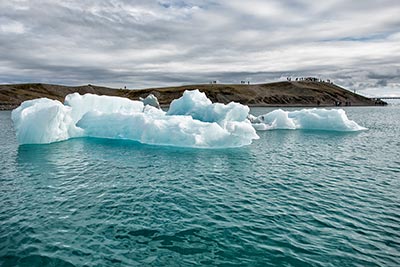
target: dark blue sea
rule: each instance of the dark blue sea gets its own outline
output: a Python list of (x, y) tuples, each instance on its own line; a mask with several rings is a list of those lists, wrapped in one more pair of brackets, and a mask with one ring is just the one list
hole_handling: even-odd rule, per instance
[[(130, 141), (82, 138), (46, 145), (17, 145), (9, 111), (0, 111), (0, 266), (254, 266), (400, 266), (400, 106), (383, 107), (353, 107), (345, 109), (348, 117), (370, 130), (350, 133), (302, 130), (282, 130), (258, 132), (260, 139), (245, 147), (233, 149), (191, 149), (144, 145)], [(255, 108), (251, 111), (258, 116), (272, 110), (267, 108)]]

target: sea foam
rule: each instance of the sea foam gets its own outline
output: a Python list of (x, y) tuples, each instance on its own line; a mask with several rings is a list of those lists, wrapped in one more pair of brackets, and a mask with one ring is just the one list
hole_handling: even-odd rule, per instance
[(144, 105), (142, 101), (135, 101), (119, 97), (101, 96), (90, 94), (80, 95), (76, 93), (67, 96), (63, 105), (60, 101), (43, 98), (27, 101), (12, 112), (12, 118), (16, 131), (17, 139), (20, 144), (35, 144), (50, 143), (78, 137), (93, 137), (134, 140), (142, 143), (149, 144), (204, 148), (221, 148), (238, 147), (251, 144), (252, 140), (259, 138), (247, 117), (249, 112), (249, 107), (236, 103), (231, 103), (227, 105), (217, 103), (213, 104), (205, 95), (197, 90), (185, 91), (182, 97), (172, 102), (169, 110), (165, 112), (150, 105)]

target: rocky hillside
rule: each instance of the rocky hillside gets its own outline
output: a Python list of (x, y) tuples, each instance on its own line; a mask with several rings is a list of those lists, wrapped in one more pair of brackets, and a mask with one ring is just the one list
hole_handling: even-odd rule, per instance
[(89, 85), (73, 87), (67, 86), (44, 84), (20, 84), (0, 85), (0, 109), (6, 110), (15, 108), (24, 101), (42, 97), (63, 101), (66, 95), (75, 92), (82, 94), (91, 93), (102, 95), (107, 95), (127, 97), (135, 100), (141, 97), (145, 97), (151, 93), (157, 97), (161, 105), (168, 105), (172, 100), (180, 97), (185, 90), (198, 89), (203, 92), (214, 102), (227, 103), (233, 101), (252, 106), (328, 106), (343, 105), (364, 106), (381, 104), (357, 94), (351, 92), (333, 84), (320, 82), (301, 81), (299, 82), (282, 82), (263, 84), (246, 85), (242, 84), (211, 84), (191, 85), (176, 87), (155, 88), (138, 90), (116, 89)]

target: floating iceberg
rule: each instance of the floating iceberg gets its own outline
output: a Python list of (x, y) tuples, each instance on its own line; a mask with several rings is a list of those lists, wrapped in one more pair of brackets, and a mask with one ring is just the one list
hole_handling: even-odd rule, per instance
[(367, 130), (355, 122), (349, 119), (343, 109), (330, 109), (332, 110), (312, 108), (314, 109), (304, 109), (296, 111), (286, 111), (279, 109), (257, 117), (249, 115), (249, 119), (252, 123), (254, 128), (258, 130), (290, 129), (304, 129), (315, 130), (338, 131), (354, 131)]
[(91, 137), (134, 140), (143, 143), (148, 144), (204, 148), (219, 148), (238, 147), (251, 144), (252, 140), (259, 138), (255, 130), (292, 129), (304, 129), (338, 131), (357, 131), (367, 129), (348, 119), (344, 110), (340, 109), (306, 109), (290, 112), (279, 109), (257, 117), (249, 114), (249, 107), (233, 102), (227, 104), (213, 103), (202, 93), (197, 90), (184, 92), (182, 97), (171, 102), (170, 109), (166, 112), (158, 108), (158, 99), (152, 95), (140, 101), (135, 101), (120, 97), (102, 96), (90, 94), (80, 95), (76, 93), (67, 95), (64, 104), (58, 101), (44, 98), (26, 101), (19, 107), (12, 112), (12, 118), (16, 132), (18, 143), (23, 144), (37, 144), (50, 143), (80, 137)]
[[(172, 102), (169, 110), (165, 112), (150, 105), (146, 105), (142, 102), (119, 97), (101, 96), (90, 94), (80, 95), (76, 93), (67, 96), (64, 104), (58, 101), (45, 98), (27, 101), (12, 112), (12, 118), (16, 131), (17, 139), (20, 144), (36, 144), (56, 142), (78, 137), (93, 137), (136, 140), (142, 143), (149, 144), (205, 148), (217, 148), (238, 147), (251, 144), (252, 140), (259, 138), (247, 117), (249, 112), (249, 107), (236, 103), (231, 103), (227, 105), (217, 103), (213, 104), (205, 95), (197, 90), (185, 91), (182, 97)], [(154, 99), (150, 100), (155, 103)]]

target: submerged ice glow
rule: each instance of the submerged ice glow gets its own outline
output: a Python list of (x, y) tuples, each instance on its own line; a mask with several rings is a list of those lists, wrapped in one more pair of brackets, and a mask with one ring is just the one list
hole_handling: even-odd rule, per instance
[(284, 111), (279, 109), (258, 117), (249, 115), (249, 110), (247, 106), (232, 102), (228, 104), (213, 103), (202, 93), (197, 90), (184, 92), (182, 97), (173, 101), (167, 113), (157, 108), (158, 102), (154, 96), (144, 101), (135, 101), (125, 98), (89, 94), (81, 95), (77, 93), (67, 95), (64, 104), (58, 101), (44, 98), (26, 101), (11, 113), (19, 144), (37, 144), (50, 143), (80, 137), (90, 137), (133, 140), (146, 144), (201, 148), (222, 148), (239, 147), (251, 144), (252, 140), (259, 139), (256, 130), (289, 129), (306, 129), (340, 131), (356, 131), (365, 129), (355, 122), (348, 119), (344, 110), (308, 109), (290, 112)]

